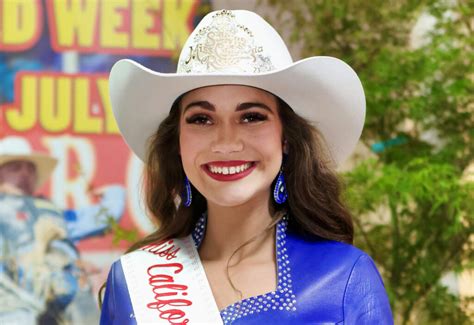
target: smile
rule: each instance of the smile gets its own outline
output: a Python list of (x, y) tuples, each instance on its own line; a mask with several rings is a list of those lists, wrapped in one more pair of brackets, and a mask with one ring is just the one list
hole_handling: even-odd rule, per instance
[(223, 181), (231, 181), (239, 179), (244, 177), (251, 173), (255, 167), (255, 162), (243, 161), (222, 161), (218, 162), (214, 162), (205, 164), (203, 168), (209, 176), (216, 180)]
[(228, 167), (220, 167), (216, 166), (208, 165), (209, 170), (213, 173), (216, 174), (231, 175), (242, 172), (250, 168), (251, 167), (251, 163), (246, 163), (241, 165)]

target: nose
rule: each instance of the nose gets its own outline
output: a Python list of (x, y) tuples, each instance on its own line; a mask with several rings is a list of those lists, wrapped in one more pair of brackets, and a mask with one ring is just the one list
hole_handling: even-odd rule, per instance
[(229, 123), (230, 124), (222, 124), (217, 128), (216, 133), (216, 139), (212, 142), (211, 147), (212, 152), (217, 153), (221, 153), (226, 154), (238, 152), (243, 151), (244, 145), (238, 130), (238, 126), (233, 125)]

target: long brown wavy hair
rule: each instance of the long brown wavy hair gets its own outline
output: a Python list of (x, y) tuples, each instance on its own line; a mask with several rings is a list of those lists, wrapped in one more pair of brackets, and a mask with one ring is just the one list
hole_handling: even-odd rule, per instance
[[(281, 206), (272, 201), (273, 220), (266, 230), (271, 228), (284, 213), (289, 214), (288, 229), (308, 239), (327, 239), (353, 244), (353, 226), (351, 214), (341, 199), (341, 183), (333, 169), (333, 163), (320, 133), (306, 120), (295, 113), (284, 101), (277, 97), (279, 114), (283, 127), (283, 135), (288, 151), (284, 161), (283, 171), (289, 199)], [(182, 95), (174, 103), (167, 118), (160, 124), (156, 133), (150, 138), (144, 173), (144, 189), (147, 209), (158, 230), (131, 246), (126, 252), (133, 251), (151, 243), (166, 239), (186, 236), (190, 234), (197, 221), (207, 208), (206, 199), (192, 186), (192, 203), (189, 208), (179, 203), (179, 196), (184, 190), (184, 180), (185, 176), (179, 152), (179, 142), (180, 104)]]

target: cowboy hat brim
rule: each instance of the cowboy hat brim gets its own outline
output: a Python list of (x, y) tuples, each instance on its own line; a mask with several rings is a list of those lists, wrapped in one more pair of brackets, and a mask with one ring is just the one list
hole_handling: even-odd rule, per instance
[(37, 153), (32, 153), (30, 154), (4, 154), (0, 155), (0, 166), (5, 164), (9, 162), (18, 161), (29, 161), (33, 163), (36, 167), (38, 177), (37, 181), (35, 185), (35, 189), (37, 189), (47, 181), (57, 164), (57, 160), (45, 154)]
[(250, 86), (265, 90), (279, 97), (289, 105), (296, 113), (310, 121), (322, 134), (335, 164), (340, 165), (352, 152), (361, 134), (365, 117), (365, 97), (361, 82), (354, 70), (343, 61), (333, 57), (317, 56), (298, 61), (285, 68), (266, 73), (254, 74), (225, 74), (210, 73), (206, 74), (162, 73), (156, 72), (128, 59), (118, 61), (113, 67), (110, 74), (109, 83), (112, 106), (118, 126), (125, 140), (134, 153), (145, 162), (148, 140), (156, 131), (160, 123), (168, 116), (171, 106), (178, 97), (191, 90), (207, 86), (229, 84)]

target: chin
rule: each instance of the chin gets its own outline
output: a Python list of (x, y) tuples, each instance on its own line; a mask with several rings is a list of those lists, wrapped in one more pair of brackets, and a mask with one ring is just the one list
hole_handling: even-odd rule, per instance
[(258, 191), (254, 188), (250, 189), (249, 187), (244, 187), (237, 190), (235, 187), (231, 192), (223, 190), (218, 192), (214, 192), (210, 195), (206, 197), (207, 201), (219, 206), (226, 207), (235, 207), (242, 206), (246, 204), (257, 204), (260, 202), (265, 202), (268, 198), (270, 194), (268, 190)]
[(209, 203), (210, 202), (211, 202), (216, 205), (224, 207), (235, 207), (240, 206), (250, 201), (251, 199), (252, 198), (247, 195), (243, 196), (237, 196), (233, 195), (232, 197), (226, 196), (228, 197), (217, 196), (207, 199)]

